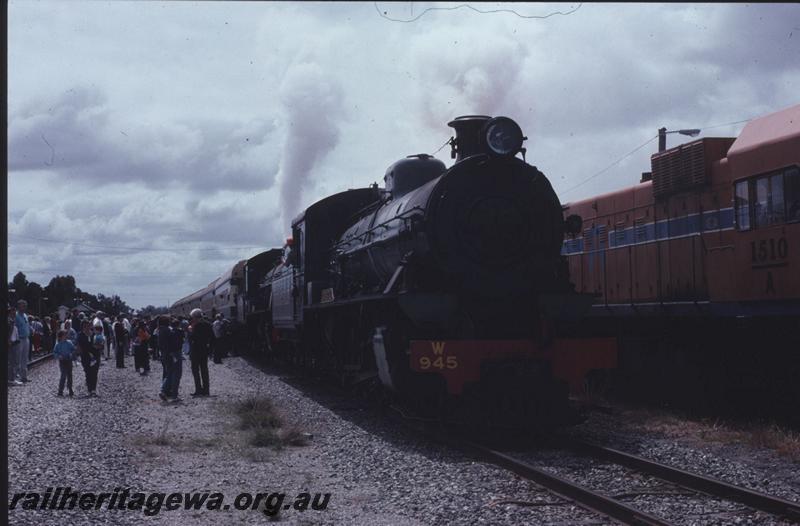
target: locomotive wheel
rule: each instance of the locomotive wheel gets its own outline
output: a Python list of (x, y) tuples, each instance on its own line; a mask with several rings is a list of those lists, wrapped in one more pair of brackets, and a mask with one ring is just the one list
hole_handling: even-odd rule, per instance
[(316, 333), (319, 341), (315, 344), (315, 361), (319, 362), (325, 370), (334, 375), (341, 386), (345, 387), (364, 378), (363, 373), (372, 369), (372, 359), (371, 334), (368, 329), (370, 325), (360, 307), (354, 308), (342, 308), (319, 317)]

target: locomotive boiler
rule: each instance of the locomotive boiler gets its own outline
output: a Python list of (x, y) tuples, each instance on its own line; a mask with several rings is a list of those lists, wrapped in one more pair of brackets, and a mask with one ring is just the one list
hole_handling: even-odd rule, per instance
[(427, 154), (412, 155), (395, 163), (385, 172), (384, 185), (342, 192), (315, 203), (296, 218), (282, 260), (265, 278), (271, 313), (271, 349), (281, 348), (304, 363), (336, 373), (343, 381), (362, 382), (374, 380), (408, 400), (453, 416), (476, 417), (500, 425), (513, 421), (539, 422), (564, 412), (568, 385), (576, 391), (589, 370), (613, 367), (616, 349), (612, 340), (579, 341), (559, 339), (552, 329), (555, 320), (578, 316), (593, 298), (574, 292), (561, 251), (565, 228), (576, 229), (574, 219), (564, 221), (560, 203), (545, 175), (525, 161), (521, 127), (507, 117), (464, 116), (448, 123), (457, 132), (450, 142), (455, 163), (451, 168)]

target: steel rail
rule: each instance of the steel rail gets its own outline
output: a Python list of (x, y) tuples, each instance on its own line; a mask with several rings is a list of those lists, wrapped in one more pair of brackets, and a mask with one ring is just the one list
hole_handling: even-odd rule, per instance
[(47, 360), (53, 357), (53, 353), (47, 353), (42, 356), (33, 359), (29, 361), (27, 365), (29, 368), (38, 365)]
[(672, 526), (668, 522), (626, 505), (621, 502), (605, 496), (553, 474), (483, 445), (450, 436), (444, 429), (431, 430), (426, 424), (438, 423), (436, 419), (415, 417), (408, 415), (399, 407), (391, 404), (391, 418), (413, 432), (422, 434), (431, 440), (449, 445), (473, 457), (481, 459), (513, 472), (522, 477), (530, 480), (563, 499), (589, 511), (607, 517), (615, 522), (635, 526)]
[(657, 477), (688, 489), (714, 496), (738, 502), (754, 509), (785, 517), (793, 521), (800, 522), (800, 503), (793, 502), (738, 486), (716, 479), (668, 466), (658, 462), (614, 449), (586, 442), (574, 440), (567, 443), (576, 452), (595, 457), (599, 457)]
[(455, 444), (495, 464), (511, 471), (544, 487), (553, 493), (586, 509), (610, 518), (621, 523), (630, 525), (669, 526), (670, 523), (589, 489), (500, 452), (471, 442), (459, 441)]

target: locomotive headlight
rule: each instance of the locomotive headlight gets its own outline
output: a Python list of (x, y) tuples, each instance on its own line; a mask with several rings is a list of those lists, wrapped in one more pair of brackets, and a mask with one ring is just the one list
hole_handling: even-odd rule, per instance
[(524, 138), (521, 129), (517, 123), (511, 119), (506, 117), (497, 117), (488, 121), (484, 128), (484, 136), (488, 147), (491, 153), (504, 156), (509, 155), (515, 155), (521, 149)]

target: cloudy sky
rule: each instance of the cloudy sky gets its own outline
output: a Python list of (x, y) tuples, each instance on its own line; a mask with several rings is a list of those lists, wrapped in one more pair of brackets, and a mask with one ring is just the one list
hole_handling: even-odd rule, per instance
[[(564, 203), (636, 183), (658, 144), (655, 140), (602, 173), (611, 164), (655, 136), (657, 128), (704, 128), (704, 136), (736, 136), (744, 124), (727, 125), (800, 103), (800, 4), (477, 4), (417, 3), (14, 2), (8, 14), (9, 194), (9, 278), (20, 269), (44, 286), (54, 274), (73, 274), (83, 290), (119, 295), (134, 307), (168, 304), (210, 282), (236, 261), (283, 243), (290, 218), (316, 200), (337, 191), (381, 181), (385, 168), (404, 155), (435, 151), (452, 135), (446, 121), (463, 114), (507, 115), (518, 121), (528, 137), (528, 159), (549, 177)], [(448, 147), (436, 155), (450, 165)], [(669, 135), (668, 146), (678, 144), (680, 135)]]

